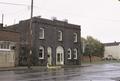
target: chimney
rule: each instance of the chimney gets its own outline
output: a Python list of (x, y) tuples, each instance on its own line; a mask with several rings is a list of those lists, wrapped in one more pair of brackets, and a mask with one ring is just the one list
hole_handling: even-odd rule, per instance
[(55, 20), (57, 20), (57, 18), (55, 17), (50, 18), (54, 21)]
[(68, 19), (63, 19), (63, 23), (64, 22), (68, 23)]

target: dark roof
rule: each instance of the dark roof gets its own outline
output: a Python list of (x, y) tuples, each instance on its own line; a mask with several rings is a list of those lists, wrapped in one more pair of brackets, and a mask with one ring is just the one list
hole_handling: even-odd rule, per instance
[(104, 46), (118, 46), (120, 43), (120, 42), (113, 42), (109, 43), (104, 43)]
[[(35, 23), (41, 23), (46, 24), (53, 25), (57, 26), (55, 25), (60, 26), (67, 27), (80, 29), (80, 25), (72, 24), (64, 21), (56, 20), (58, 19), (52, 20), (44, 18), (39, 17), (41, 18), (37, 17), (33, 17), (33, 18), (32, 22)], [(21, 22), (29, 22), (31, 20), (29, 19), (20, 21)]]
[(11, 32), (18, 33), (20, 32), (17, 32), (11, 29), (9, 29), (5, 27), (4, 26), (1, 30), (0, 28), (0, 31)]
[[(53, 25), (50, 27), (61, 27), (74, 29), (81, 30), (81, 26), (80, 25), (72, 24), (69, 23), (65, 21), (61, 21), (56, 19), (52, 20), (39, 17), (33, 17), (32, 22), (33, 23), (38, 23), (36, 24), (40, 23), (40, 24)], [(12, 28), (13, 31), (17, 31), (18, 27), (22, 26), (21, 25), (21, 24), (26, 23), (27, 25), (27, 22), (29, 27), (30, 19), (25, 19), (27, 20), (21, 20), (18, 24), (10, 25), (12, 26), (8, 26), (5, 28), (11, 30)]]

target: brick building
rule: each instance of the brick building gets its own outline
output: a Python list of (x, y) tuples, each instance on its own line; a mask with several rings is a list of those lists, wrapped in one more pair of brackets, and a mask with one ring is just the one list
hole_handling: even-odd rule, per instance
[(0, 24), (0, 67), (13, 67), (18, 65), (19, 63), (19, 43), (20, 41), (19, 36), (20, 38), (19, 33), (12, 31), (8, 30), (4, 27), (2, 26), (4, 25)]
[[(51, 20), (38, 17), (34, 17), (32, 21), (32, 55), (31, 60), (32, 58), (32, 64), (34, 65), (47, 66), (47, 64), (52, 65), (79, 65), (80, 63), (80, 53), (81, 55), (80, 47), (81, 29), (79, 25), (77, 25), (71, 24), (66, 21), (60, 21), (55, 19)], [(11, 29), (20, 33), (21, 48), (20, 57), (20, 65), (26, 65), (27, 63), (27, 58), (29, 43), (29, 26), (30, 20), (28, 19), (29, 20), (24, 20), (19, 22), (18, 24), (14, 25), (8, 27), (8, 29)]]

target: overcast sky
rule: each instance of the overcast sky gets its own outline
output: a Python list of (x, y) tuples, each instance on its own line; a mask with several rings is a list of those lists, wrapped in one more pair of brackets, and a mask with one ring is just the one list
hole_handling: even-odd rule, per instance
[[(82, 37), (91, 36), (101, 41), (102, 42), (109, 42), (120, 41), (120, 2), (117, 0), (34, 0), (34, 16), (42, 16), (43, 18), (47, 18), (49, 19), (54, 16), (55, 18), (56, 16), (58, 20), (68, 19), (68, 22), (71, 23), (81, 25), (82, 33)], [(31, 0), (0, 0), (0, 21), (1, 23), (1, 18), (2, 12), (4, 15), (4, 24), (10, 25), (11, 24), (17, 23), (21, 20), (27, 19), (30, 18), (30, 8)], [(7, 3), (24, 4), (26, 5), (23, 5), (3, 4), (3, 2)]]

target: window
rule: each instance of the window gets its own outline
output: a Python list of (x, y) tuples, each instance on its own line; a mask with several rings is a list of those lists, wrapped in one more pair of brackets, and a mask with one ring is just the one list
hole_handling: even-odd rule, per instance
[(7, 41), (0, 41), (0, 50), (3, 50), (10, 51), (10, 43)]
[(77, 59), (77, 50), (76, 47), (73, 51), (74, 59)]
[(0, 46), (1, 49), (4, 49), (3, 43), (1, 43)]
[(58, 41), (62, 41), (62, 31), (58, 31)]
[(42, 28), (40, 28), (39, 37), (40, 39), (44, 39), (44, 29)]
[(7, 42), (6, 47), (6, 49), (9, 49), (9, 44)]
[(44, 48), (41, 46), (40, 45), (39, 52), (39, 59), (44, 59)]
[(71, 49), (69, 48), (67, 52), (68, 52), (68, 59), (71, 59)]
[(74, 33), (74, 42), (77, 42), (77, 33)]

